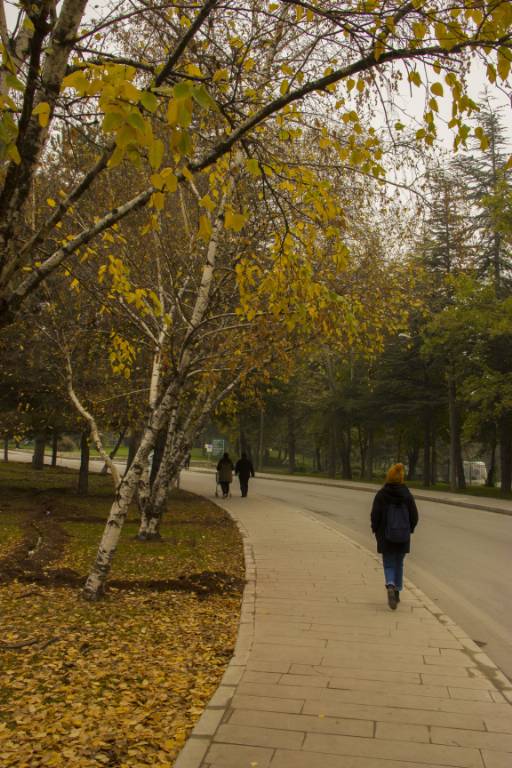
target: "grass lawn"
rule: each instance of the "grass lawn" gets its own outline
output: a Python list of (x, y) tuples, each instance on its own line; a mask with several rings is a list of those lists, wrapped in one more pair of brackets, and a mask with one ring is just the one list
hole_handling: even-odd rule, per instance
[(39, 768), (45, 766), (135, 768), (170, 768), (193, 725), (216, 688), (233, 651), (238, 624), (243, 576), (243, 556), (240, 535), (230, 518), (214, 504), (184, 492), (172, 492), (162, 543), (140, 543), (133, 539), (137, 526), (136, 509), (131, 510), (116, 556), (107, 595), (103, 601), (91, 605), (80, 600), (80, 587), (93, 560), (112, 496), (111, 479), (94, 474), (90, 479), (90, 494), (86, 498), (75, 495), (76, 472), (60, 468), (35, 472), (27, 464), (0, 463), (0, 751), (2, 768)]

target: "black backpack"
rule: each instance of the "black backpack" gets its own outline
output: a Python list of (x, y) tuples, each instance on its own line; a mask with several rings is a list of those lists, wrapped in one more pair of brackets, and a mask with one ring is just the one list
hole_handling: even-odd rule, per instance
[(386, 514), (385, 537), (387, 541), (394, 543), (404, 543), (408, 541), (411, 533), (408, 507), (405, 500), (401, 498), (398, 498), (388, 502), (386, 510)]

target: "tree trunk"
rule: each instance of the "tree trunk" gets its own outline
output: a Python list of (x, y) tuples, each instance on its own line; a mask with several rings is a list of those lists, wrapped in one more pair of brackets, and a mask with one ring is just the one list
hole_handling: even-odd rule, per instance
[(451, 374), (448, 379), (448, 400), (449, 422), (450, 439), (449, 450), (449, 485), (451, 491), (457, 491), (457, 464), (456, 447), (458, 430), (457, 425), (456, 398), (456, 390), (455, 383)]
[(407, 480), (412, 481), (415, 479), (417, 465), (419, 458), (420, 449), (418, 444), (414, 444), (409, 450), (407, 454), (408, 458), (408, 465)]
[(352, 480), (351, 455), (351, 444), (352, 440), (350, 426), (344, 430), (341, 430), (341, 452), (342, 474), (342, 479)]
[(5, 435), (4, 437), (3, 454), (3, 460), (8, 463), (9, 457), (9, 435)]
[(373, 429), (370, 429), (368, 435), (368, 448), (367, 452), (366, 473), (366, 479), (371, 480), (373, 479), (374, 467), (374, 433)]
[(152, 487), (160, 467), (162, 460), (166, 444), (167, 426), (161, 429), (157, 437), (154, 449), (149, 478), (149, 486)]
[(126, 468), (125, 473), (126, 474), (130, 468), (139, 447), (141, 439), (141, 434), (139, 430), (133, 430), (132, 428), (130, 435), (128, 443), (128, 452)]
[(319, 473), (323, 471), (322, 467), (322, 463), (320, 446), (317, 444), (315, 447), (315, 457), (316, 469)]
[(57, 431), (53, 429), (52, 438), (52, 449), (51, 466), (56, 468), (57, 464), (57, 460), (58, 444), (59, 435)]
[(402, 441), (403, 435), (402, 430), (398, 427), (397, 434), (397, 444), (395, 456), (396, 456), (396, 462), (402, 463), (402, 447), (403, 439)]
[(150, 484), (150, 472), (149, 461), (147, 461), (137, 484), (137, 501), (141, 518), (141, 520), (138, 533), (136, 538), (140, 540), (146, 540), (148, 531), (148, 526), (147, 509), (149, 501), (151, 489)]
[(485, 484), (486, 487), (494, 487), (495, 483), (496, 465), (496, 451), (497, 445), (496, 434), (494, 434), (491, 444), (490, 449), (489, 470), (488, 468)]
[(425, 415), (424, 426), (423, 462), (423, 487), (430, 487), (431, 481), (431, 432), (430, 413), (427, 411)]
[(195, 435), (195, 431), (202, 427), (205, 417), (204, 413), (197, 421), (192, 417), (187, 427), (177, 427), (170, 423), (165, 437), (164, 450), (157, 474), (151, 487), (150, 495), (144, 509), (138, 536), (138, 540), (161, 540), (160, 529), (163, 516), (166, 511), (169, 492), (175, 483), (179, 488), (179, 474), (185, 458), (188, 454)]
[(506, 494), (511, 493), (512, 487), (512, 414), (508, 412), (500, 418), (500, 457), (501, 493)]
[(78, 495), (88, 495), (89, 466), (90, 454), (89, 439), (90, 429), (86, 429), (82, 431), (80, 444), (81, 452), (81, 456), (78, 483)]
[(435, 485), (437, 480), (437, 437), (434, 426), (432, 426), (431, 439), (431, 464), (430, 477), (431, 485)]
[(239, 419), (239, 454), (241, 455), (243, 451), (249, 456), (251, 453), (246, 434), (243, 427), (242, 418), (240, 414)]
[(464, 490), (466, 487), (466, 483), (464, 469), (464, 465), (461, 442), (459, 438), (457, 449), (457, 458), (456, 456), (457, 464), (457, 490)]
[(96, 600), (104, 593), (106, 581), (117, 546), (121, 531), (136, 490), (137, 485), (147, 463), (148, 456), (153, 448), (160, 425), (162, 407), (159, 415), (153, 415), (150, 423), (144, 432), (137, 451), (130, 466), (119, 484), (99, 546), (94, 564), (89, 575), (82, 594), (86, 600)]
[(257, 469), (261, 472), (263, 468), (264, 446), (264, 409), (260, 408), (260, 413), (259, 435), (258, 446)]
[(46, 440), (46, 434), (37, 434), (35, 437), (34, 451), (32, 459), (32, 467), (37, 470), (42, 470), (44, 467), (44, 459)]
[(462, 453), (461, 440), (461, 431), (459, 407), (457, 401), (456, 385), (452, 375), (449, 375), (448, 382), (448, 403), (449, 415), (450, 437), (449, 464), (449, 484), (452, 491), (460, 490), (465, 488), (465, 480)]
[(330, 478), (335, 478), (336, 474), (336, 460), (337, 456), (336, 445), (337, 441), (336, 426), (333, 419), (331, 419), (329, 425), (329, 431), (328, 456), (327, 458), (328, 474)]
[(368, 435), (365, 431), (363, 427), (359, 426), (357, 427), (358, 434), (358, 438), (360, 454), (360, 478), (362, 479), (366, 477), (366, 465), (368, 450)]
[(296, 445), (295, 422), (294, 413), (292, 409), (288, 414), (288, 458), (289, 472), (294, 473), (296, 469)]

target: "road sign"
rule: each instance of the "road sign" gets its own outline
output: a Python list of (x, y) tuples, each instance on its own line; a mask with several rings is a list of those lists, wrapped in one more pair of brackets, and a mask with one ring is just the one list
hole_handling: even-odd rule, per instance
[(223, 454), (225, 449), (225, 443), (224, 439), (215, 439), (213, 440), (212, 441), (213, 451), (213, 455), (219, 456)]

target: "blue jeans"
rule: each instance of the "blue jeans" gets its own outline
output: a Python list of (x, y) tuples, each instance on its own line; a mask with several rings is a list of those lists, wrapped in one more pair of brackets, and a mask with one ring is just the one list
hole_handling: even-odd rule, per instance
[(401, 591), (403, 587), (403, 566), (405, 555), (406, 553), (394, 552), (383, 553), (383, 563), (386, 585), (393, 584), (397, 590)]

